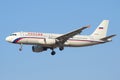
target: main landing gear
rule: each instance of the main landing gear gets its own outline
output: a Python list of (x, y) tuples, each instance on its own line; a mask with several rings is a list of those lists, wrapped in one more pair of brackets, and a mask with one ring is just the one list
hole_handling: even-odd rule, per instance
[[(50, 49), (52, 50), (51, 55), (53, 55), (53, 57), (56, 53), (53, 48)], [(60, 52), (61, 51), (64, 50), (64, 47), (59, 47)]]
[(57, 53), (53, 50), (51, 53), (51, 55), (55, 55)]
[(22, 50), (23, 45), (21, 43), (20, 46), (19, 51), (23, 51)]
[(64, 50), (64, 47), (60, 47), (59, 49), (60, 51)]
[(52, 50), (51, 55), (53, 55), (53, 57), (56, 53), (54, 50), (54, 48), (49, 48)]

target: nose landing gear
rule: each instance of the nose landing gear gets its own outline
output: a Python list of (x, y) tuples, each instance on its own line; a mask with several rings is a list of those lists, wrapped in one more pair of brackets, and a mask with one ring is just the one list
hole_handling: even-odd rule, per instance
[(22, 50), (23, 45), (21, 43), (20, 46), (19, 51), (23, 51)]

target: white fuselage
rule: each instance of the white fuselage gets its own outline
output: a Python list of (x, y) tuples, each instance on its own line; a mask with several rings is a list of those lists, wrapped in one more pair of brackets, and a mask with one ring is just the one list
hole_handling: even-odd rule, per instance
[[(15, 33), (14, 33), (6, 38), (7, 41), (12, 43), (21, 44), (36, 45), (41, 45), (45, 47), (49, 47), (53, 46), (52, 47), (56, 45), (55, 42), (56, 44), (56, 38), (64, 34), (59, 34), (45, 33), (31, 32), (17, 32)], [(97, 44), (102, 43), (104, 43), (102, 40), (96, 39), (92, 36), (83, 36), (77, 35), (67, 40), (64, 44), (65, 47), (75, 47), (88, 46)]]

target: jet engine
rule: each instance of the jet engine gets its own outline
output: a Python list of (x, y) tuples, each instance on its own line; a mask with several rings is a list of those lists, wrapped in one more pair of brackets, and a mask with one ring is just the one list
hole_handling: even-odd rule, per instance
[(48, 49), (45, 47), (39, 46), (35, 45), (37, 46), (32, 46), (32, 51), (35, 52), (39, 52), (46, 51)]

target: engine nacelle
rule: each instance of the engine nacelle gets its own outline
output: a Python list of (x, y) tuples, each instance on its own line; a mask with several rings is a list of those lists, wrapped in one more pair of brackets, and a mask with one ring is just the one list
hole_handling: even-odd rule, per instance
[(38, 46), (32, 46), (32, 51), (35, 52), (39, 52), (46, 51), (48, 49), (46, 47)]
[(56, 43), (56, 40), (54, 39), (45, 39), (45, 43), (49, 45), (52, 45)]

